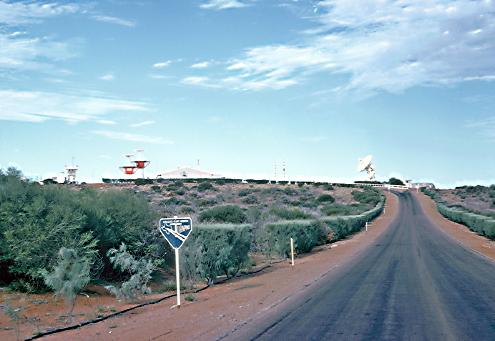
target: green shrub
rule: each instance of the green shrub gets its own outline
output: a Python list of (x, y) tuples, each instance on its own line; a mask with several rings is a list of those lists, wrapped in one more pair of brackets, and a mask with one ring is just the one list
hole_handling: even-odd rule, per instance
[(368, 204), (373, 206), (377, 205), (380, 201), (382, 197), (382, 195), (378, 190), (371, 188), (367, 187), (362, 191), (352, 191), (352, 195), (354, 199), (355, 200), (359, 202), (364, 204)]
[(239, 189), (238, 196), (243, 197), (247, 196), (248, 195), (253, 191), (249, 189), (241, 189), (240, 191)]
[(269, 210), (270, 214), (275, 216), (284, 220), (290, 220), (309, 219), (313, 217), (309, 214), (303, 211), (297, 209), (277, 208), (273, 208)]
[(335, 202), (335, 198), (331, 195), (329, 194), (322, 194), (317, 198), (317, 202), (322, 203), (331, 203)]
[(334, 204), (326, 206), (325, 206), (321, 208), (321, 211), (323, 215), (328, 216), (340, 216), (355, 215), (365, 211), (367, 206), (365, 206), (361, 204), (353, 205), (349, 205)]
[(263, 228), (263, 232), (261, 235), (262, 240), (261, 243), (264, 252), (268, 255), (274, 255), (283, 257), (290, 255), (290, 238), (294, 238), (294, 246), (297, 253), (303, 253), (310, 252), (315, 246), (325, 242), (325, 226), (321, 222), (313, 220), (314, 221), (287, 221), (267, 224)]
[(197, 225), (194, 229), (190, 237), (181, 249), (181, 272), (186, 279), (194, 280), (202, 278), (206, 280), (208, 284), (212, 284), (217, 276), (224, 275), (228, 277), (235, 276), (238, 272), (249, 260), (248, 253), (250, 247), (251, 239), (249, 231), (251, 225), (232, 225), (228, 224), (222, 225), (219, 224), (215, 225)]
[(182, 208), (181, 206), (180, 212), (186, 214), (194, 213), (195, 211), (192, 207), (188, 206), (183, 206)]
[(80, 256), (91, 260), (92, 279), (103, 277), (111, 278), (114, 273), (105, 255), (107, 251), (123, 242), (127, 243), (130, 249), (138, 253), (145, 253), (149, 251), (150, 246), (143, 242), (154, 224), (155, 216), (144, 196), (131, 191), (119, 190), (96, 191), (89, 189), (73, 190), (69, 188), (57, 186), (42, 186), (24, 181), (14, 177), (0, 176), (0, 269), (9, 269), (0, 273), (0, 281), (14, 284), (20, 289), (38, 291), (45, 290), (46, 286), (42, 274), (42, 270), (54, 268), (57, 261), (57, 253), (61, 245), (74, 250)]
[(58, 260), (56, 265), (50, 274), (46, 270), (42, 272), (45, 284), (53, 290), (57, 296), (62, 296), (69, 307), (68, 315), (70, 320), (72, 319), (72, 314), (78, 293), (90, 282), (90, 268), (91, 260), (83, 257), (80, 257), (75, 250), (62, 247), (58, 253)]
[(213, 206), (217, 204), (217, 201), (215, 199), (209, 198), (207, 199), (203, 199), (198, 202), (198, 206), (203, 207)]
[(359, 231), (364, 227), (366, 222), (370, 222), (381, 214), (383, 207), (384, 199), (382, 197), (377, 205), (372, 209), (361, 214), (357, 215), (346, 216), (340, 217), (329, 217), (322, 220), (326, 225), (328, 230), (328, 235), (331, 235), (331, 241), (335, 241), (344, 238), (349, 235)]
[(258, 198), (252, 195), (250, 195), (246, 197), (241, 201), (245, 204), (246, 204), (250, 205), (259, 203)]
[(124, 299), (127, 301), (132, 301), (141, 296), (150, 293), (151, 289), (147, 285), (151, 278), (151, 275), (155, 268), (151, 260), (141, 259), (137, 259), (128, 252), (125, 244), (123, 242), (117, 251), (117, 249), (110, 249), (107, 254), (115, 269), (128, 276), (128, 278), (122, 283), (120, 287), (116, 287), (111, 285), (104, 287), (119, 299)]
[(440, 213), (450, 220), (465, 225), (472, 230), (481, 235), (483, 235), (491, 239), (495, 239), (495, 219), (493, 218), (478, 214), (467, 212), (457, 209), (448, 207), (442, 203), (438, 203), (437, 207)]
[(200, 213), (199, 218), (200, 222), (224, 223), (241, 224), (247, 222), (247, 217), (243, 210), (239, 206), (233, 205), (226, 205), (224, 206), (218, 206), (204, 211)]
[(134, 182), (135, 185), (140, 186), (149, 184), (153, 184), (153, 179), (149, 179), (137, 178), (139, 179), (135, 179)]
[(215, 190), (214, 186), (209, 182), (202, 182), (197, 186), (197, 190), (201, 192), (207, 191), (210, 190)]
[(161, 186), (156, 185), (152, 185), (151, 187), (151, 191), (152, 190), (155, 192), (161, 192), (162, 189)]

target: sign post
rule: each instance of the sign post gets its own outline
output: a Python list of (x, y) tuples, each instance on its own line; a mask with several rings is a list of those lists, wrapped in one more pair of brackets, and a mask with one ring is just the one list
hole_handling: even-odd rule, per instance
[(177, 292), (177, 306), (179, 309), (181, 304), (180, 297), (180, 281), (179, 250), (185, 241), (192, 231), (192, 219), (188, 217), (183, 217), (181, 218), (175, 217), (173, 218), (164, 218), (160, 219), (159, 224), (159, 230), (162, 235), (167, 241), (170, 245), (175, 251), (176, 278)]
[(291, 254), (291, 261), (293, 267), (294, 265), (294, 242), (293, 238), (290, 238)]

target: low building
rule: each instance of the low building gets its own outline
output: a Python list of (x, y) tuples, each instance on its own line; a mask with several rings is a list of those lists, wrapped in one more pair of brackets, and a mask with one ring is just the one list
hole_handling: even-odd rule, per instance
[(197, 169), (186, 167), (179, 167), (175, 170), (162, 172), (157, 175), (157, 178), (162, 179), (217, 179), (224, 178), (224, 176), (210, 172), (205, 171)]

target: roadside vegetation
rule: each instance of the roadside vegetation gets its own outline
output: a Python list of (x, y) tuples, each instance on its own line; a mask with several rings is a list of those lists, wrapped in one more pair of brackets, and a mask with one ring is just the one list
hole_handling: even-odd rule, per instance
[(437, 204), (437, 208), (441, 214), (450, 220), (465, 225), (473, 231), (491, 239), (495, 239), (495, 184), (489, 187), (481, 186), (467, 186), (457, 187), (453, 190), (423, 189), (423, 192), (432, 198)]
[(349, 186), (344, 187), (327, 184), (248, 184), (232, 183), (227, 180), (195, 182), (169, 181), (108, 185), (98, 188), (49, 184), (41, 185), (22, 179), (22, 174), (13, 168), (0, 173), (0, 283), (12, 290), (35, 293), (52, 291), (66, 300), (70, 321), (77, 295), (89, 284), (104, 287), (120, 300), (132, 302), (149, 293), (154, 276), (173, 278), (173, 253), (156, 228), (158, 217), (190, 215), (194, 221), (192, 234), (181, 250), (181, 275), (190, 288), (197, 282), (212, 284), (220, 277), (229, 278), (254, 265), (261, 256), (268, 260), (287, 257), (290, 237), (294, 238), (297, 253), (310, 252), (315, 246), (339, 240), (362, 229), (366, 221), (370, 221), (381, 212), (384, 198), (381, 192), (369, 187)]

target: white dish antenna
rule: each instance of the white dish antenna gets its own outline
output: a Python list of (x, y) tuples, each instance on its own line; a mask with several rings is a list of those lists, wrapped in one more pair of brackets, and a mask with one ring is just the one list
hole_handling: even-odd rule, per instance
[(366, 171), (368, 176), (367, 180), (372, 181), (376, 180), (375, 179), (375, 169), (373, 164), (372, 163), (372, 155), (368, 155), (358, 161), (357, 171), (360, 172)]

